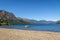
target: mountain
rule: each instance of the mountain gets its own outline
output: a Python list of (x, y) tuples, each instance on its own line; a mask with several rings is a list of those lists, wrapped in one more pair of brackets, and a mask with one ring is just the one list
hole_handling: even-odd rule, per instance
[(22, 20), (22, 18), (18, 19), (13, 13), (5, 11), (6, 10), (0, 10), (0, 24), (19, 24), (22, 23), (20, 24), (29, 23), (24, 21), (26, 20)]
[(0, 24), (13, 24), (19, 22), (16, 20), (18, 20), (13, 13), (5, 11), (6, 10), (0, 10)]
[(50, 21), (42, 20), (39, 21), (30, 19), (18, 17), (18, 19), (19, 19), (25, 22), (32, 24), (55, 24), (55, 22), (54, 21)]
[(54, 23), (59, 24), (60, 24), (60, 20), (59, 20)]
[(17, 20), (17, 19), (13, 13), (2, 10), (0, 10), (0, 19), (7, 20)]
[(39, 23), (42, 24), (54, 24), (54, 21), (52, 21), (40, 20)]
[(56, 23), (52, 21), (40, 20), (40, 21), (29, 19), (25, 18), (17, 17), (12, 13), (4, 10), (0, 10), (0, 24), (52, 24)]
[(17, 18), (19, 21), (20, 22), (23, 24), (31, 24), (31, 21), (28, 20), (30, 19), (18, 17)]
[(25, 18), (17, 17), (18, 19), (23, 21), (24, 22), (31, 24), (35, 24), (39, 21), (30, 19)]

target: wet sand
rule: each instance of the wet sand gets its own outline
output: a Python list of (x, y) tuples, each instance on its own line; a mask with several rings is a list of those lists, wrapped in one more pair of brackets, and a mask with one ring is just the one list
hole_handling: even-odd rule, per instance
[(0, 40), (60, 40), (60, 32), (54, 32), (42, 31), (36, 31), (28, 30), (24, 30), (12, 29), (0, 28)]

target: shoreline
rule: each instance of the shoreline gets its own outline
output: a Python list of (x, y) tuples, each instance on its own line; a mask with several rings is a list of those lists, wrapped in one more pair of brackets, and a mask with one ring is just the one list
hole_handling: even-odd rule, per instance
[[(2, 28), (4, 29), (10, 29), (19, 30), (23, 30), (34, 31), (38, 31), (49, 32), (60, 32), (60, 31), (56, 31), (48, 30), (35, 30), (23, 29), (11, 28)], [(0, 27), (1, 28), (3, 27)]]
[(0, 28), (0, 40), (60, 40), (60, 32), (55, 32), (43, 31), (38, 31), (26, 30), (13, 29)]

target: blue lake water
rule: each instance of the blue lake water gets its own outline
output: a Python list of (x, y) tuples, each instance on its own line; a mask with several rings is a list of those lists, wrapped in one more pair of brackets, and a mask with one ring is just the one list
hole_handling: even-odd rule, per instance
[[(49, 31), (60, 32), (60, 24), (19, 24), (15, 25), (11, 25), (8, 27), (16, 29), (28, 30), (32, 30), (45, 31)], [(29, 25), (30, 27), (28, 29), (24, 28), (25, 25)]]

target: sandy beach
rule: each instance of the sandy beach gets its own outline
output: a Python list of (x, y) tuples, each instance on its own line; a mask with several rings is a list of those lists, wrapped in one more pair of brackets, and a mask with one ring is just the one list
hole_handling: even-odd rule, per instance
[(38, 31), (26, 30), (22, 30), (14, 29), (10, 29), (0, 28), (0, 40), (60, 40), (60, 32), (54, 32), (42, 31)]

